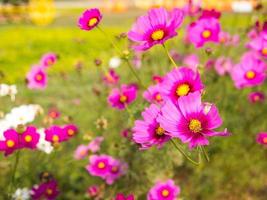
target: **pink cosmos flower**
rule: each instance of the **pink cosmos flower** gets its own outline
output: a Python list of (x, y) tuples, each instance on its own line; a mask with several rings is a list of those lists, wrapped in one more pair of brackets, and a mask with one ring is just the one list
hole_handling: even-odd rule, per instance
[(135, 123), (133, 130), (133, 141), (139, 144), (140, 144), (142, 149), (146, 149), (151, 147), (155, 145), (159, 148), (163, 146), (163, 144), (167, 142), (171, 138), (167, 133), (164, 128), (162, 128), (157, 120), (158, 117), (160, 113), (160, 108), (154, 104), (151, 104), (150, 107), (146, 108), (144, 112), (142, 112), (142, 114), (143, 120), (136, 120)]
[(263, 32), (258, 35), (260, 36), (258, 36), (248, 43), (248, 47), (249, 47), (254, 50), (258, 52), (259, 54), (260, 55), (266, 58), (267, 58), (267, 32)]
[(163, 77), (162, 77), (158, 75), (153, 75), (152, 77), (152, 81), (156, 84), (163, 82)]
[(218, 11), (214, 9), (210, 9), (212, 10), (204, 10), (203, 9), (202, 14), (199, 18), (200, 19), (212, 18), (219, 19), (221, 17), (221, 13)]
[(67, 124), (69, 125), (65, 125), (62, 129), (63, 132), (65, 132), (65, 136), (66, 135), (70, 138), (78, 134), (79, 131), (77, 126), (73, 124)]
[(217, 73), (221, 76), (225, 75), (225, 74), (230, 72), (233, 67), (233, 64), (231, 59), (229, 58), (227, 58), (223, 56), (219, 57), (215, 62), (215, 65), (214, 66)]
[(231, 72), (231, 75), (236, 87), (239, 89), (246, 87), (252, 87), (257, 85), (261, 85), (265, 80), (266, 78), (266, 74), (265, 72), (266, 68), (266, 64), (249, 52), (249, 53), (244, 54), (239, 64), (235, 65)]
[(128, 38), (133, 41), (139, 43), (132, 47), (138, 51), (144, 51), (158, 44), (163, 44), (169, 39), (176, 36), (177, 34), (176, 30), (180, 27), (183, 21), (184, 15), (183, 11), (179, 9), (173, 9), (170, 13), (164, 8), (158, 8), (149, 10), (147, 15), (142, 16), (138, 18), (136, 22), (132, 27), (128, 34)]
[(39, 185), (32, 188), (31, 193), (31, 198), (34, 200), (39, 200), (44, 198), (48, 200), (55, 200), (59, 194), (59, 191), (57, 182), (54, 180), (50, 180), (52, 181), (42, 183)]
[(260, 133), (258, 134), (256, 139), (257, 143), (261, 144), (265, 146), (267, 146), (267, 133), (261, 132), (263, 133)]
[(171, 99), (175, 104), (180, 97), (188, 95), (190, 93), (204, 89), (204, 85), (202, 83), (200, 78), (200, 74), (197, 72), (195, 72), (191, 69), (184, 67), (180, 67), (174, 69), (165, 76), (164, 81), (160, 84), (161, 89), (161, 93), (163, 97), (164, 100)]
[(125, 174), (128, 168), (128, 166), (127, 164), (120, 161), (112, 158), (110, 161), (109, 165), (110, 165), (109, 169), (109, 173), (108, 174), (105, 178), (107, 184), (111, 185), (118, 179), (123, 175)]
[(20, 148), (19, 139), (19, 135), (16, 131), (12, 129), (7, 129), (3, 134), (5, 139), (4, 141), (0, 141), (0, 151), (5, 151), (5, 156), (7, 156), (11, 154), (16, 150)]
[(194, 71), (197, 71), (198, 66), (200, 62), (198, 56), (195, 54), (191, 54), (186, 56), (185, 57), (183, 60), (183, 64), (188, 67)]
[(37, 130), (36, 128), (32, 126), (28, 126), (24, 132), (20, 134), (20, 144), (22, 148), (25, 148), (36, 149), (38, 143), (40, 138), (40, 134), (36, 132), (38, 131)]
[(221, 126), (222, 121), (215, 105), (208, 103), (201, 103), (201, 94), (198, 92), (196, 92), (180, 98), (179, 97), (177, 105), (169, 101), (162, 107), (161, 112), (162, 112), (158, 119), (159, 122), (162, 128), (167, 131), (170, 136), (179, 138), (183, 143), (189, 143), (190, 150), (191, 149), (197, 146), (209, 145), (208, 137), (217, 136), (225, 136), (229, 134), (226, 131), (222, 132), (217, 132), (213, 130)]
[(47, 85), (47, 75), (42, 66), (33, 66), (30, 71), (30, 73), (29, 71), (26, 78), (27, 80), (27, 84), (28, 88), (33, 89), (45, 89)]
[(75, 159), (78, 160), (84, 159), (88, 154), (88, 147), (85, 145), (79, 145), (75, 151), (74, 156)]
[(51, 108), (50, 110), (49, 108), (48, 115), (48, 116), (52, 118), (53, 119), (58, 119), (59, 118), (61, 114), (57, 108)]
[(62, 129), (61, 127), (57, 126), (54, 125), (47, 129), (45, 129), (45, 140), (46, 140), (54, 144), (60, 143), (67, 140), (68, 138), (67, 132)]
[(118, 82), (120, 78), (118, 74), (116, 74), (115, 70), (111, 69), (110, 71), (103, 76), (103, 80), (106, 85), (116, 85)]
[(183, 9), (186, 15), (190, 16), (194, 16), (198, 15), (201, 11), (202, 10), (201, 8), (202, 0), (189, 0), (187, 4), (183, 7)]
[(100, 9), (94, 8), (93, 9), (89, 9), (84, 11), (82, 15), (80, 17), (78, 23), (78, 25), (82, 30), (89, 31), (96, 27), (98, 25), (102, 18), (102, 16), (99, 10)]
[(205, 43), (210, 42), (218, 43), (219, 41), (219, 34), (221, 29), (220, 26), (218, 19), (214, 18), (202, 18), (197, 21), (190, 24), (187, 30), (188, 38), (190, 42), (194, 44), (196, 48), (202, 47)]
[(117, 194), (116, 198), (113, 200), (134, 200), (134, 195), (132, 195), (126, 196), (121, 193), (120, 193), (118, 194)]
[(109, 174), (110, 170), (110, 164), (112, 160), (113, 159), (109, 156), (105, 155), (91, 155), (89, 159), (89, 163), (86, 167), (87, 171), (93, 176), (97, 176), (103, 178), (101, 179), (105, 179), (108, 174)]
[(120, 110), (121, 110), (125, 109), (126, 105), (127, 105), (131, 103), (136, 99), (137, 95), (137, 88), (133, 86), (126, 85), (122, 85), (120, 89), (116, 88), (112, 90), (108, 98), (108, 102), (111, 106)]
[(180, 194), (180, 187), (175, 185), (174, 181), (170, 179), (168, 181), (164, 182), (159, 182), (152, 187), (149, 192), (147, 196), (147, 199), (150, 200), (173, 200), (177, 199), (179, 194)]
[(41, 66), (44, 66), (46, 68), (50, 67), (55, 64), (58, 58), (57, 54), (53, 53), (47, 53), (46, 55), (45, 53), (42, 57), (40, 62)]
[(162, 104), (164, 101), (161, 94), (160, 93), (160, 86), (158, 85), (153, 85), (155, 86), (150, 86), (143, 94), (143, 98), (149, 102), (152, 103), (157, 103)]
[(260, 103), (264, 101), (265, 101), (265, 96), (263, 92), (251, 92), (248, 96), (248, 101), (249, 99), (250, 103), (256, 103), (260, 102)]
[(87, 147), (88, 147), (88, 151), (89, 150), (93, 153), (95, 153), (99, 151), (100, 150), (100, 146), (104, 139), (104, 137), (97, 137), (89, 143)]
[(88, 197), (97, 197), (100, 193), (100, 187), (96, 185), (94, 185), (90, 186), (87, 190), (87, 194), (90, 196)]

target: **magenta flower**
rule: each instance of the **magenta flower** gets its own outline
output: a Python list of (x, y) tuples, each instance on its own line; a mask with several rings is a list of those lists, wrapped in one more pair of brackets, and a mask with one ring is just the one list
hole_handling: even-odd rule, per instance
[(24, 132), (20, 134), (20, 144), (22, 148), (25, 148), (36, 149), (36, 147), (38, 143), (40, 138), (40, 134), (36, 132), (38, 131), (37, 130), (36, 128), (32, 126), (28, 126)]
[(183, 7), (183, 9), (186, 15), (190, 16), (194, 16), (198, 15), (201, 11), (202, 10), (201, 7), (201, 0), (189, 0), (187, 4)]
[(100, 187), (96, 185), (94, 185), (90, 186), (87, 190), (87, 194), (90, 196), (88, 197), (97, 197), (100, 193)]
[(53, 119), (58, 119), (61, 115), (61, 114), (57, 108), (51, 108), (50, 110), (49, 108), (48, 115), (48, 116), (52, 118)]
[(120, 89), (116, 88), (112, 90), (108, 98), (108, 102), (111, 106), (120, 110), (126, 109), (124, 108), (131, 103), (136, 99), (137, 95), (137, 88), (133, 86), (126, 85), (122, 85)]
[(256, 103), (260, 102), (261, 103), (265, 101), (265, 96), (263, 92), (252, 92), (248, 95), (248, 99), (250, 103)]
[(103, 80), (106, 85), (116, 85), (118, 82), (120, 78), (118, 74), (116, 74), (115, 70), (111, 69), (110, 71), (103, 76)]
[(65, 135), (66, 135), (70, 138), (78, 134), (79, 131), (77, 126), (73, 124), (67, 124), (69, 125), (65, 125), (62, 129), (63, 132), (65, 132), (64, 136)]
[(198, 66), (200, 62), (198, 56), (195, 54), (189, 54), (191, 55), (187, 55), (183, 60), (183, 64), (188, 67), (194, 71), (197, 71)]
[(74, 153), (74, 157), (76, 160), (80, 160), (85, 158), (88, 154), (89, 151), (87, 146), (85, 145), (79, 145), (75, 151)]
[(258, 134), (256, 139), (257, 143), (261, 144), (265, 146), (267, 146), (267, 133), (263, 133), (265, 132), (261, 133)]
[(190, 150), (191, 149), (197, 146), (209, 145), (208, 137), (217, 136), (225, 136), (229, 134), (226, 131), (222, 132), (217, 132), (213, 130), (220, 127), (222, 123), (222, 119), (220, 118), (219, 114), (215, 105), (208, 103), (201, 103), (201, 94), (198, 92), (196, 92), (180, 98), (179, 97), (177, 105), (169, 101), (163, 106), (161, 110), (162, 114), (159, 116), (158, 120), (162, 128), (168, 132), (170, 136), (179, 138), (183, 143), (189, 143)]
[(44, 54), (42, 57), (40, 62), (41, 66), (44, 66), (46, 68), (50, 67), (55, 64), (58, 58), (58, 56), (54, 53), (46, 53), (48, 54)]
[(180, 194), (180, 187), (175, 185), (174, 181), (170, 179), (168, 181), (164, 182), (159, 182), (152, 187), (149, 192), (147, 196), (147, 199), (150, 200), (173, 200), (177, 199), (179, 194)]
[(160, 86), (158, 85), (153, 85), (155, 86), (150, 86), (143, 94), (143, 98), (149, 102), (152, 103), (157, 103), (162, 104), (164, 101), (161, 94), (160, 93)]
[(59, 191), (57, 182), (54, 180), (50, 180), (52, 181), (42, 183), (39, 185), (32, 188), (31, 192), (31, 196), (33, 200), (39, 200), (44, 198), (48, 200), (55, 200), (59, 194)]
[(179, 67), (181, 68), (176, 68), (174, 69), (165, 76), (164, 81), (160, 84), (161, 89), (161, 93), (163, 97), (164, 100), (171, 99), (175, 104), (177, 101), (180, 97), (188, 95), (190, 93), (204, 89), (204, 85), (202, 83), (200, 78), (200, 74), (197, 72), (195, 72), (191, 69), (184, 67)]
[(212, 10), (204, 10), (203, 9), (202, 14), (199, 18), (200, 19), (204, 19), (205, 17), (205, 19), (209, 18), (213, 18), (218, 19), (221, 17), (221, 13), (218, 11), (214, 9), (210, 9)]
[(163, 146), (164, 143), (168, 141), (172, 137), (170, 137), (165, 129), (161, 127), (157, 119), (160, 113), (160, 108), (154, 104), (151, 104), (150, 107), (146, 108), (144, 112), (142, 112), (142, 114), (143, 120), (136, 120), (135, 123), (133, 130), (133, 141), (139, 144), (140, 144), (142, 149), (146, 149), (151, 147), (155, 145), (159, 148)]
[(88, 149), (89, 150), (93, 153), (95, 153), (99, 151), (100, 150), (100, 146), (104, 139), (104, 137), (97, 137), (89, 143), (87, 147)]
[(134, 195), (132, 195), (126, 196), (121, 193), (120, 193), (118, 194), (117, 194), (115, 199), (113, 200), (134, 200)]
[(225, 75), (225, 74), (230, 72), (232, 70), (233, 66), (232, 60), (229, 58), (227, 58), (222, 56), (218, 58), (215, 62), (214, 66), (217, 73), (221, 76)]
[(84, 11), (82, 15), (80, 17), (78, 23), (78, 25), (82, 30), (89, 31), (94, 28), (98, 25), (102, 18), (102, 16), (99, 10), (100, 9), (94, 8), (93, 9), (89, 9)]
[(109, 165), (110, 165), (109, 169), (109, 173), (108, 174), (105, 178), (107, 184), (111, 185), (118, 179), (123, 175), (125, 174), (128, 168), (128, 166), (127, 164), (120, 161), (112, 158), (110, 161)]
[(265, 63), (261, 61), (251, 53), (249, 52), (245, 54), (244, 55), (239, 64), (235, 65), (231, 72), (231, 75), (236, 87), (240, 89), (246, 87), (251, 87), (255, 86), (260, 85), (264, 82), (266, 78), (266, 74), (265, 72), (266, 68), (266, 64)]
[(54, 144), (57, 144), (67, 140), (68, 138), (68, 136), (65, 130), (64, 132), (63, 129), (61, 127), (57, 126), (54, 125), (49, 128), (45, 130), (45, 140), (46, 140)]
[(267, 58), (267, 32), (263, 32), (258, 35), (258, 36), (248, 43), (248, 47), (249, 47), (254, 50), (258, 52), (259, 54), (260, 55), (266, 58)]
[(144, 51), (158, 44), (163, 44), (169, 39), (176, 36), (177, 34), (176, 30), (180, 27), (182, 23), (184, 18), (184, 14), (182, 10), (178, 9), (174, 9), (170, 12), (163, 8), (157, 8), (155, 9), (151, 9), (147, 14), (138, 18), (136, 22), (132, 27), (128, 34), (128, 38), (138, 44), (132, 47), (138, 51)]
[(190, 24), (187, 30), (188, 38), (190, 42), (194, 44), (196, 48), (202, 47), (205, 43), (210, 42), (218, 43), (219, 41), (219, 36), (220, 30), (221, 30), (219, 21), (215, 18), (202, 18), (197, 21)]
[(156, 84), (163, 82), (163, 77), (162, 77), (158, 75), (153, 75), (152, 77), (152, 81)]
[(222, 30), (219, 34), (219, 39), (220, 43), (221, 43), (227, 46), (232, 45), (236, 45), (238, 44), (240, 39), (239, 35), (236, 35), (238, 34), (231, 36), (233, 35), (231, 35), (227, 32), (223, 32)]
[(47, 85), (47, 75), (42, 66), (33, 66), (30, 71), (27, 75), (26, 80), (27, 78), (27, 84), (28, 88), (33, 89), (45, 89)]
[(7, 129), (3, 134), (5, 138), (5, 140), (4, 141), (0, 141), (0, 151), (5, 151), (5, 156), (7, 156), (11, 154), (16, 150), (20, 148), (19, 137), (19, 135), (15, 130), (11, 129)]
[(103, 178), (101, 179), (105, 179), (109, 173), (110, 171), (110, 164), (112, 160), (113, 159), (109, 156), (105, 155), (91, 155), (89, 159), (90, 162), (89, 163), (86, 167), (87, 171), (93, 176), (97, 176)]

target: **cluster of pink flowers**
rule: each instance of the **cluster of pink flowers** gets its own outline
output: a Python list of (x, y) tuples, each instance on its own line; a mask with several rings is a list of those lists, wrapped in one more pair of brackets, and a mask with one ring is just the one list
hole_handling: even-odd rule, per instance
[(97, 153), (100, 149), (100, 146), (104, 139), (104, 137), (97, 137), (91, 141), (88, 145), (83, 145), (83, 144), (78, 146), (76, 150), (75, 149), (74, 158), (77, 160), (79, 160), (83, 159), (89, 155), (89, 152), (93, 153)]
[(89, 163), (86, 167), (87, 171), (93, 176), (96, 176), (101, 178), (106, 181), (106, 183), (110, 185), (112, 184), (123, 175), (125, 174), (128, 168), (128, 166), (127, 164), (108, 155), (91, 155), (89, 159)]
[(45, 181), (40, 184), (33, 187), (31, 191), (31, 196), (32, 200), (39, 200), (41, 199), (54, 200), (58, 197), (59, 193), (58, 184), (56, 180), (53, 179)]
[(38, 65), (34, 65), (31, 69), (27, 74), (26, 77), (27, 85), (29, 89), (45, 89), (47, 85), (47, 74), (46, 69), (54, 65), (56, 62), (58, 58), (58, 56), (54, 53), (48, 53), (44, 55), (43, 55)]
[[(5, 156), (7, 156), (13, 153), (14, 151), (24, 149), (22, 148), (32, 149), (32, 150), (36, 149), (40, 138), (40, 134), (38, 132), (36, 127), (32, 126), (22, 127), (24, 126), (20, 126), (16, 129), (9, 129), (5, 131), (4, 132), (4, 140), (0, 140), (0, 151), (4, 151), (5, 152)], [(45, 129), (45, 140), (51, 142), (52, 144), (56, 144), (67, 140), (72, 137), (78, 133), (78, 129), (76, 125), (70, 124), (71, 125), (66, 125), (62, 127), (58, 126), (52, 126), (49, 128)]]

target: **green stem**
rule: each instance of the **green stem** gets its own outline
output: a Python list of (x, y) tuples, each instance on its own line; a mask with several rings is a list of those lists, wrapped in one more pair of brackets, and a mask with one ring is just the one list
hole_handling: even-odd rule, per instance
[(204, 146), (200, 146), (200, 148), (204, 155), (206, 160), (208, 161), (206, 162), (210, 162), (210, 159), (208, 153), (206, 151)]
[(193, 164), (195, 165), (199, 165), (201, 163), (199, 161), (197, 162), (193, 160), (185, 153), (181, 147), (177, 145), (173, 139), (171, 139), (171, 141), (175, 148), (189, 161)]
[(15, 180), (16, 172), (18, 167), (20, 156), (20, 152), (19, 150), (16, 154), (15, 162), (14, 167), (12, 171), (11, 180), (9, 186), (8, 196), (11, 196), (12, 191), (15, 185)]
[(167, 55), (174, 67), (179, 67), (177, 65), (171, 56), (168, 50), (165, 45), (164, 43), (163, 45), (162, 45)]

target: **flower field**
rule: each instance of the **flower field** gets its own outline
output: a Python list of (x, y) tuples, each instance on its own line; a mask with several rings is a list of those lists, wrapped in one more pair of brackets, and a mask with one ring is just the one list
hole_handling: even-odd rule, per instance
[(25, 23), (8, 23), (0, 27), (0, 190), (0, 199), (15, 199), (19, 200), (34, 199), (71, 199), (122, 200), (126, 199), (155, 200), (267, 200), (267, 163), (266, 159), (267, 131), (266, 75), (267, 41), (266, 36), (267, 24), (263, 8), (252, 13), (221, 13), (214, 10), (199, 10), (193, 13), (183, 9), (166, 10), (162, 8), (156, 8), (148, 11), (133, 11), (118, 14), (102, 13), (98, 9), (78, 10), (67, 10), (51, 25), (40, 27)]

